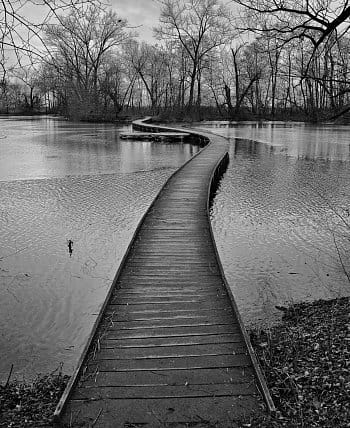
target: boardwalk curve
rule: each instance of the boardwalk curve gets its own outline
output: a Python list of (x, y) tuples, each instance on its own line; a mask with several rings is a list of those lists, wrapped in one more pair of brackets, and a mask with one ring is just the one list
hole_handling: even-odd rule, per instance
[[(234, 427), (237, 420), (258, 410), (261, 395), (270, 411), (274, 407), (222, 269), (209, 220), (209, 202), (217, 184), (219, 175), (228, 162), (227, 142), (225, 138), (207, 133), (186, 131), (189, 137), (205, 147), (169, 178), (140, 222), (114, 280), (77, 367), (55, 411), (55, 421), (59, 426), (139, 427), (193, 426), (197, 423), (206, 426)], [(177, 129), (136, 121), (132, 127), (143, 132), (173, 132)]]

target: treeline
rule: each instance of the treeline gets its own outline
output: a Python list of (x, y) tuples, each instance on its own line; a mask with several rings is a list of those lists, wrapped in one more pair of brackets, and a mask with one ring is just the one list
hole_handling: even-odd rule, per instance
[[(315, 120), (340, 116), (349, 110), (350, 102), (349, 72), (350, 68), (350, 39), (347, 34), (348, 6), (340, 8), (339, 3), (328, 0), (326, 5), (319, 1), (288, 5), (288, 1), (279, 4), (274, 1), (240, 3), (236, 8), (227, 6), (218, 0), (159, 0), (161, 12), (158, 25), (154, 29), (158, 42), (153, 44), (138, 41), (135, 33), (119, 15), (96, 2), (52, 3), (50, 19), (33, 28), (27, 23), (28, 34), (34, 31), (40, 42), (40, 50), (29, 44), (20, 43), (14, 38), (5, 45), (3, 35), (0, 83), (0, 111), (4, 113), (25, 112), (55, 112), (78, 120), (113, 120), (140, 112), (180, 119), (184, 117), (201, 118), (206, 116), (231, 119), (268, 118), (295, 118)], [(13, 48), (17, 59), (16, 63), (12, 63), (7, 45)], [(0, 12), (0, 17), (4, 15), (5, 9)]]

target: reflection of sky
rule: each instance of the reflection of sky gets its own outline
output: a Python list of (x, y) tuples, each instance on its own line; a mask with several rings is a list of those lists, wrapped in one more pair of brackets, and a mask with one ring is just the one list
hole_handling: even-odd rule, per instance
[(215, 132), (230, 138), (240, 138), (251, 139), (274, 147), (274, 153), (284, 153), (288, 156), (299, 158), (311, 159), (336, 160), (346, 161), (350, 160), (350, 127), (342, 125), (314, 125), (302, 123), (282, 122), (213, 122), (210, 124), (206, 122), (199, 124), (201, 128), (205, 127)]
[(68, 122), (45, 117), (40, 119), (28, 120), (22, 120), (0, 119), (0, 180), (35, 179), (93, 174), (129, 173), (168, 167), (178, 167), (188, 159), (198, 149), (186, 144), (165, 144), (124, 140), (119, 139), (120, 132), (130, 131), (130, 127), (119, 127), (109, 124), (85, 124)]

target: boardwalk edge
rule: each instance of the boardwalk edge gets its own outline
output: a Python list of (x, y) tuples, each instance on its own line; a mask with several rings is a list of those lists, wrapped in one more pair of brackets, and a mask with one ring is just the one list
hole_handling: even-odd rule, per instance
[(227, 281), (221, 261), (217, 247), (210, 218), (210, 208), (220, 181), (227, 168), (229, 161), (229, 156), (227, 152), (218, 162), (213, 171), (210, 178), (207, 202), (207, 211), (209, 227), (212, 240), (220, 272), (234, 312), (240, 327), (254, 368), (258, 383), (258, 386), (267, 407), (268, 412), (271, 413), (277, 412), (275, 406), (262, 371), (254, 350), (251, 344), (248, 333), (244, 324), (231, 289)]
[[(210, 232), (218, 264), (225, 288), (226, 288), (230, 301), (243, 335), (256, 376), (259, 389), (269, 413), (276, 413), (276, 408), (269, 390), (267, 384), (266, 380), (262, 371), (254, 350), (251, 344), (248, 333), (244, 324), (231, 289), (227, 281), (218, 251), (213, 231), (212, 224), (210, 220), (210, 208), (218, 186), (222, 176), (226, 170), (229, 162), (229, 156), (227, 152), (218, 162), (212, 172), (211, 175), (208, 188), (207, 207), (207, 213)], [(184, 132), (185, 129), (160, 126), (156, 125), (151, 125), (143, 123), (152, 120), (149, 116), (148, 118), (133, 123), (134, 128), (141, 131), (146, 130), (150, 130), (155, 131), (160, 130), (164, 131), (166, 130)], [(192, 135), (195, 135), (204, 140), (209, 138), (200, 132), (192, 131), (186, 129), (186, 131)], [(216, 134), (211, 132), (214, 137)]]
[[(184, 168), (188, 163), (202, 152), (205, 148), (211, 144), (210, 140), (204, 136), (198, 135), (200, 142), (199, 144), (202, 148), (180, 167), (173, 172), (163, 185), (141, 218), (134, 232), (129, 244), (119, 265), (118, 269), (109, 289), (103, 304), (100, 309), (99, 314), (94, 323), (76, 367), (56, 407), (53, 417), (53, 421), (56, 426), (60, 426), (61, 417), (63, 413), (71, 393), (83, 368), (84, 363), (91, 345), (95, 338), (99, 324), (101, 320), (102, 316), (115, 288), (119, 275), (123, 268), (130, 252), (135, 242), (136, 237), (148, 213), (152, 208), (158, 199), (162, 191), (177, 172)], [(147, 117), (140, 120), (134, 121), (132, 125), (134, 129), (149, 129), (148, 126), (144, 122), (150, 121), (152, 117)], [(156, 126), (152, 128), (156, 131), (158, 129), (170, 129), (174, 132), (174, 128)], [(196, 132), (187, 132), (193, 136), (197, 136)]]

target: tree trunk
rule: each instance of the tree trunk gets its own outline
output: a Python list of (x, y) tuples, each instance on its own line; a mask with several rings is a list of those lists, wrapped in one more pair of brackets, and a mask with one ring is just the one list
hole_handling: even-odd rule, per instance
[(226, 101), (228, 109), (229, 116), (231, 119), (234, 115), (234, 111), (235, 111), (232, 104), (231, 95), (231, 90), (229, 86), (225, 83), (225, 84), (224, 88)]
[(197, 72), (197, 63), (194, 63), (193, 68), (191, 75), (190, 90), (189, 98), (188, 102), (188, 106), (189, 110), (192, 110), (194, 95), (194, 89), (196, 80)]

